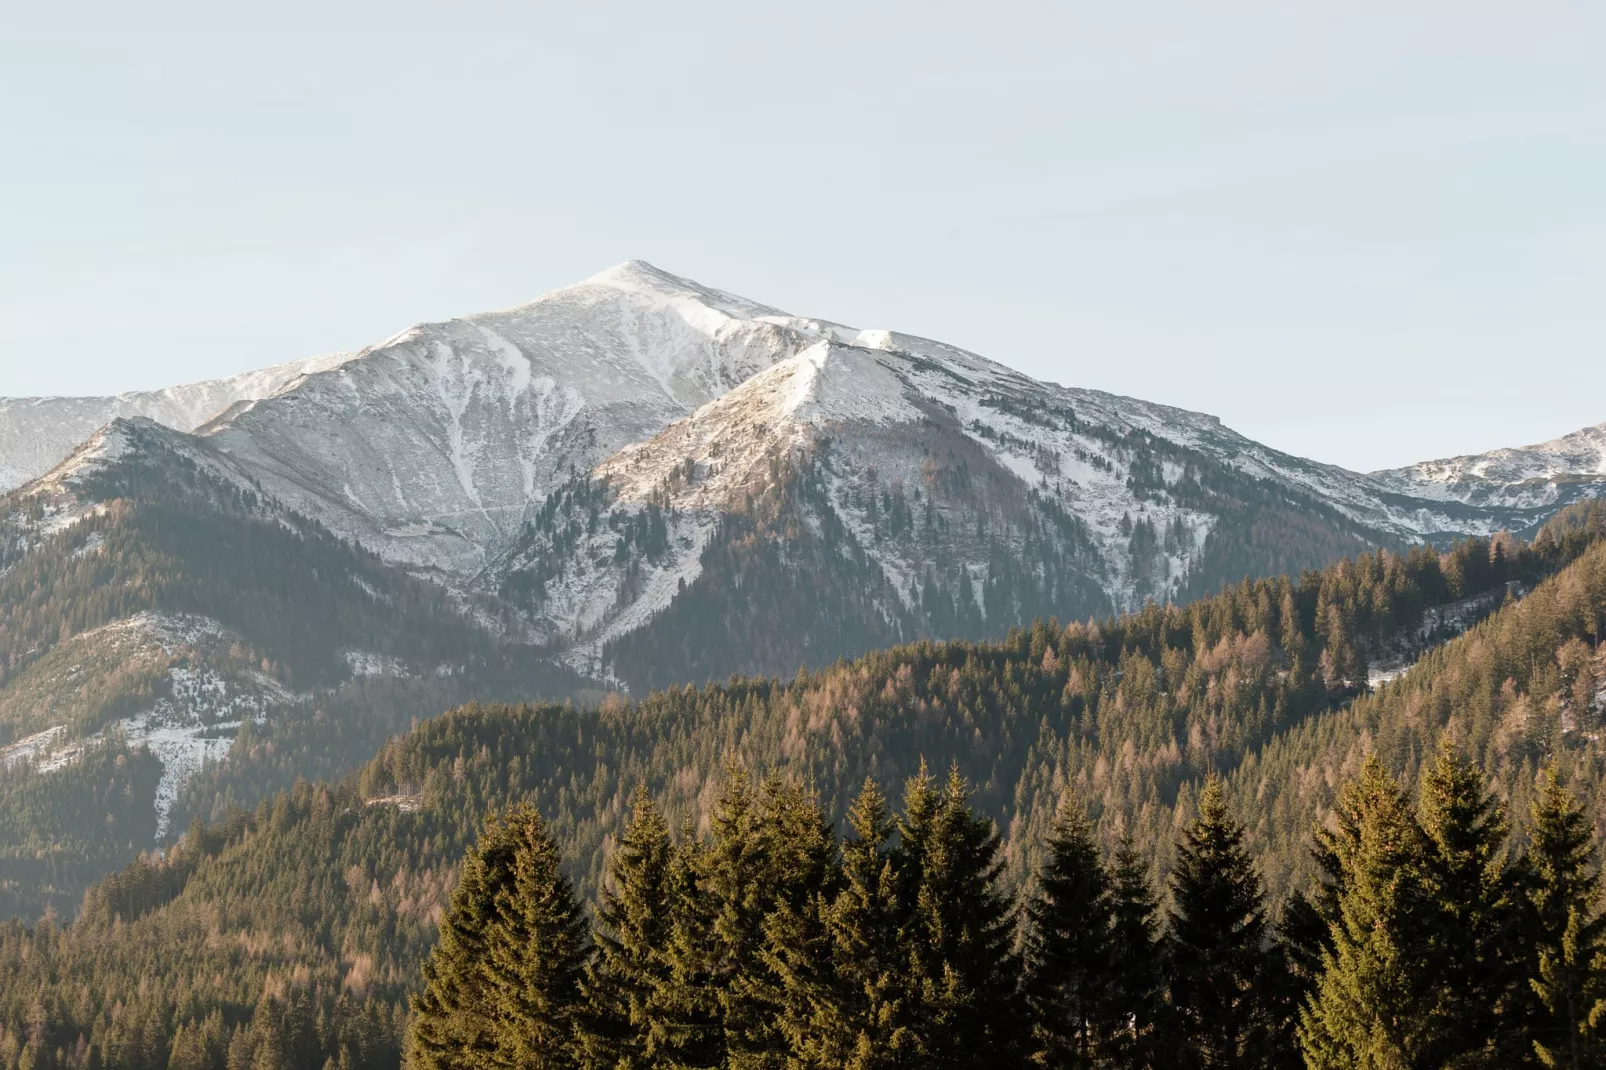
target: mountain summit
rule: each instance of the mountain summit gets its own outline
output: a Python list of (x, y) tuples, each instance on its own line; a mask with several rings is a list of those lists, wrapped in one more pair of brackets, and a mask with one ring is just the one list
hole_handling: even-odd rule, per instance
[[(1209, 416), (1088, 390), (1037, 382), (993, 361), (935, 341), (792, 314), (631, 260), (513, 308), (413, 327), (356, 353), (312, 359), (222, 381), (116, 398), (0, 400), (0, 444), (31, 444), (0, 452), (9, 483), (41, 474), (108, 418), (138, 414), (198, 436), (242, 466), (265, 494), (394, 563), (465, 592), (559, 566), (531, 564), (532, 524), (556, 507), (554, 494), (578, 477), (607, 483), (611, 509), (658, 500), (677, 530), (660, 563), (680, 582), (695, 582), (706, 540), (733, 508), (776, 489), (783, 457), (793, 472), (830, 465), (829, 510), (910, 611), (927, 582), (990, 584), (993, 552), (1018, 562), (1029, 514), (1063, 533), (1048, 542), (1076, 546), (1075, 588), (1101, 592), (1063, 610), (1108, 611), (1198, 590), (1244, 573), (1319, 561), (1362, 544), (1531, 528), (1567, 501), (1599, 492), (1600, 428), (1542, 446), (1365, 475), (1289, 456), (1239, 436)], [(605, 632), (622, 577), (564, 565), (569, 610), (523, 607), (516, 614), (537, 638)], [(1289, 531), (1243, 549), (1220, 496), (1289, 512)], [(932, 533), (901, 547), (885, 516), (915, 507), (932, 532), (970, 531), (962, 560), (944, 560)]]
[(187, 823), (309, 776), (339, 774), (413, 719), (469, 699), (637, 693), (745, 673), (779, 676), (914, 639), (995, 637), (1036, 619), (1102, 619), (1151, 601), (1181, 603), (1247, 577), (1298, 572), (1369, 548), (1532, 529), (1568, 501), (1602, 492), (1600, 428), (1539, 446), (1367, 475), (1287, 455), (1239, 435), (1211, 416), (1030, 377), (940, 341), (795, 315), (632, 261), (510, 309), (415, 326), (355, 353), (316, 358), (215, 382), (113, 398), (0, 400), (0, 474), (16, 485), (0, 501), (0, 765), (29, 764), (67, 798), (124, 790), (143, 804), (62, 832), (81, 844), (82, 873), (61, 877), (45, 861), (30, 878), (69, 908), (88, 877)]

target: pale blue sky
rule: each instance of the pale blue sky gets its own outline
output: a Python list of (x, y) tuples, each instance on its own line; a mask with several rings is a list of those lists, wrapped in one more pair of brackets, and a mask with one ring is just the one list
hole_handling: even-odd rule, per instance
[(528, 3), (104, 3), (7, 5), (0, 65), (0, 394), (107, 392), (208, 377), (377, 340), (412, 322), (510, 305), (632, 257), (796, 312), (939, 337), (1046, 378), (1201, 409), (1281, 449), (1364, 469), (1545, 438), (1606, 419), (1606, 5), (1595, 2), (1187, 3)]

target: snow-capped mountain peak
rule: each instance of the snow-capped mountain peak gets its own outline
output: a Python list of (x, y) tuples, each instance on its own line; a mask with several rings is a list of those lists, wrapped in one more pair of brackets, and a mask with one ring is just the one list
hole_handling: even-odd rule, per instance
[(554, 487), (633, 442), (641, 442), (780, 360), (785, 360), (817, 341), (778, 310), (685, 280), (636, 260), (509, 309), (412, 327), (260, 404), (240, 404), (201, 430), (218, 448), (254, 466), (273, 495), (396, 562), (461, 577), (478, 572), (513, 540), (527, 515)]
[(607, 287), (652, 301), (689, 307), (698, 306), (724, 313), (727, 318), (753, 320), (769, 317), (789, 317), (782, 310), (758, 303), (728, 292), (704, 286), (694, 281), (665, 271), (643, 260), (630, 260), (597, 273), (577, 285), (581, 287), (596, 286)]
[(323, 371), (335, 368), (354, 357), (352, 353), (328, 353), (224, 378), (152, 390), (93, 397), (0, 398), (0, 491), (10, 490), (49, 471), (95, 431), (116, 418), (146, 417), (179, 431), (190, 432), (238, 402), (272, 397)]
[(1434, 500), (1463, 502), (1471, 504), (1533, 507), (1561, 503), (1581, 495), (1587, 488), (1606, 483), (1606, 422), (1541, 443), (1515, 448), (1500, 448), (1477, 454), (1456, 456), (1373, 473), (1374, 478), (1399, 491)]
[[(1063, 540), (1044, 599), (1079, 575), (1115, 608), (1184, 592), (1208, 571), (1205, 541), (1221, 522), (1225, 486), (1242, 508), (1324, 509), (1338, 545), (1529, 527), (1564, 500), (1555, 472), (1599, 472), (1606, 463), (1606, 425), (1540, 446), (1367, 476), (1281, 454), (1228, 430), (1214, 417), (1085, 389), (1043, 383), (984, 357), (937, 341), (794, 314), (632, 260), (508, 309), (411, 327), (356, 354), (300, 362), (237, 379), (196, 433), (226, 463), (272, 499), (395, 562), (465, 591), (530, 556), (527, 529), (555, 493), (590, 478), (608, 486), (619, 509), (658, 503), (671, 511), (671, 548), (656, 549), (653, 567), (677, 583), (696, 580), (700, 549), (725, 511), (773, 487), (784, 471), (807, 482), (815, 522), (857, 541), (913, 613), (923, 573), (944, 553), (950, 594), (991, 574), (1002, 557)], [(625, 604), (623, 572), (599, 563), (591, 580), (563, 588), (590, 609), (565, 617), (561, 598), (549, 603), (543, 635), (583, 632)], [(1466, 486), (1508, 476), (1529, 480), (1519, 495), (1491, 496)], [(615, 535), (589, 531), (593, 561), (606, 557)], [(186, 430), (194, 411), (163, 410), (155, 419)], [(0, 438), (24, 425), (7, 411), (0, 402)]]
[(630, 445), (600, 464), (593, 473), (615, 485), (625, 501), (647, 501), (679, 470), (686, 492), (675, 499), (680, 507), (704, 508), (726, 504), (745, 492), (762, 489), (763, 473), (774, 452), (806, 448), (819, 433), (846, 422), (881, 423), (912, 422), (923, 416), (904, 382), (879, 352), (822, 339), (792, 357), (778, 362), (644, 442)]

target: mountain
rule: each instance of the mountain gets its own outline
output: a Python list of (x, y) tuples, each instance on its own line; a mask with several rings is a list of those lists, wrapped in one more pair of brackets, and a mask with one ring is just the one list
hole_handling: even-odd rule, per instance
[[(834, 821), (868, 776), (892, 794), (921, 763), (958, 770), (972, 786), (971, 803), (997, 822), (1012, 883), (1040, 867), (1043, 836), (1068, 786), (1086, 801), (1105, 849), (1128, 832), (1158, 878), (1166, 872), (1207, 772), (1220, 772), (1260, 873), (1276, 900), (1313, 880), (1309, 835), (1369, 751), (1409, 785), (1446, 734), (1492, 777), (1519, 827), (1544, 763), (1555, 763), (1578, 792), (1601, 791), (1605, 663), (1598, 647), (1606, 604), (1606, 511), (1571, 510), (1529, 546), (1474, 540), (1449, 553), (1368, 554), (1302, 577), (1257, 581), (1194, 603), (1054, 630), (1041, 622), (995, 643), (916, 643), (783, 681), (742, 679), (600, 706), (468, 707), (426, 722), (384, 745), (358, 773), (336, 782), (304, 783), (210, 828), (197, 827), (166, 856), (141, 860), (91, 890), (71, 925), (0, 926), (0, 1042), (63, 1053), (59, 1066), (300, 1065), (398, 1066), (398, 1040), (462, 859), (488, 809), (526, 800), (539, 805), (586, 895), (594, 896), (638, 785), (649, 789), (674, 828), (705, 829), (729, 764), (807, 779)], [(1367, 661), (1406, 650), (1420, 655), (1407, 672), (1372, 693), (1361, 681)], [(180, 1036), (212, 1035), (206, 1061), (179, 1062)], [(1440, 630), (1473, 603), (1482, 619)]]
[[(513, 309), (413, 328), (260, 398), (243, 398), (199, 427), (196, 434), (249, 470), (267, 494), (336, 533), (463, 596), (495, 598), (503, 625), (532, 642), (562, 646), (576, 670), (635, 686), (737, 670), (780, 671), (924, 634), (991, 634), (1040, 614), (1083, 617), (1136, 607), (1146, 598), (1190, 597), (1242, 576), (1314, 565), (1368, 545), (1533, 527), (1552, 505), (1417, 497), (1380, 480), (1282, 454), (1239, 436), (1211, 417), (1092, 391), (1037, 382), (979, 356), (925, 339), (803, 318), (632, 261)], [(751, 569), (766, 546), (764, 583), (787, 589), (825, 563), (843, 574), (822, 590), (817, 625), (756, 659), (724, 642), (666, 658), (648, 630), (678, 598), (730, 622), (734, 570)], [(629, 532), (663, 529), (648, 553)], [(563, 510), (585, 503), (583, 538)]]
[(1606, 491), (1606, 424), (1599, 424), (1541, 444), (1417, 463), (1406, 467), (1373, 473), (1374, 478), (1400, 493), (1433, 500), (1523, 510), (1557, 508), (1577, 500), (1602, 496)]
[(411, 328), (263, 402), (241, 402), (198, 431), (221, 450), (253, 465), (265, 487), (282, 501), (395, 562), (460, 582), (477, 573), (514, 540), (529, 512), (575, 471), (583, 472), (625, 445), (646, 438), (808, 343), (777, 311), (631, 262), (516, 308)]
[[(35, 914), (46, 907), (70, 913), (87, 883), (154, 845), (193, 816), (212, 818), (308, 775), (335, 774), (410, 721), (476, 696), (575, 695), (583, 682), (528, 647), (509, 646), (436, 586), (411, 576), (264, 495), (249, 472), (207, 442), (141, 418), (114, 420), (44, 477), (0, 499), (0, 860), (0, 911)], [(251, 764), (252, 738), (268, 727), (293, 724), (317, 731), (317, 747), (266, 754), (275, 762)]]
[(280, 392), (306, 376), (339, 366), (350, 354), (327, 354), (221, 379), (154, 390), (99, 397), (0, 398), (0, 492), (10, 490), (46, 473), (100, 428), (118, 418), (144, 417), (180, 431), (191, 431), (231, 405), (244, 400), (259, 400)]
[[(917, 639), (998, 638), (1037, 619), (1102, 620), (1152, 601), (1183, 604), (1251, 576), (1297, 573), (1371, 548), (1535, 528), (1563, 499), (1430, 494), (1403, 476), (1365, 475), (1284, 454), (1241, 436), (1210, 416), (1033, 378), (942, 342), (793, 315), (632, 261), (512, 309), (415, 327), (362, 351), (133, 398), (0, 402), (0, 443), (35, 442), (4, 462), (30, 478), (0, 500), (0, 814), (46, 814), (0, 844), (18, 866), (0, 888), (17, 910), (72, 909), (88, 878), (170, 838), (192, 818), (213, 819), (308, 777), (341, 775), (414, 719), (470, 699), (534, 700), (650, 691), (744, 673), (783, 677)], [(104, 812), (105, 768), (119, 768), (129, 804)]]

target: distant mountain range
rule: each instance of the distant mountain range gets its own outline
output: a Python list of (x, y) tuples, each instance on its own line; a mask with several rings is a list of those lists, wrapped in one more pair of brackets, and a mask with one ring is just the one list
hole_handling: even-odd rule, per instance
[[(276, 783), (234, 784), (205, 761), (285, 718), (330, 723), (328, 752), (282, 764), (283, 782), (371, 754), (371, 737), (462, 699), (649, 689), (743, 672), (780, 675), (918, 637), (990, 637), (1037, 618), (1083, 619), (1204, 594), (1247, 576), (1299, 571), (1366, 548), (1533, 529), (1565, 504), (1606, 491), (1606, 424), (1537, 446), (1363, 474), (1285, 454), (1241, 436), (1210, 416), (1092, 390), (1048, 384), (942, 342), (795, 316), (632, 261), (513, 309), (414, 327), (357, 353), (329, 355), (213, 382), (114, 397), (0, 400), (0, 685), (0, 738), (8, 764), (68, 770), (87, 747), (147, 744), (162, 762), (158, 823), (109, 840), (109, 858), (191, 816), (257, 797)], [(206, 769), (209, 797), (194, 797), (190, 778)]]

